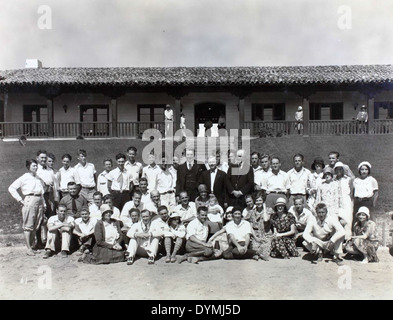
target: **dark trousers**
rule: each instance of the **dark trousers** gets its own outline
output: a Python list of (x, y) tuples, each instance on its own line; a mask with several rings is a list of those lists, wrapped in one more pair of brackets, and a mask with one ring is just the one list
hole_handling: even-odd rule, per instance
[[(232, 242), (229, 244), (229, 248), (223, 252), (223, 258), (226, 259), (250, 259), (256, 255), (257, 255), (257, 252), (256, 251), (248, 248), (245, 254), (241, 255), (237, 247), (234, 246)], [(246, 242), (242, 241), (237, 243), (241, 244), (240, 245), (244, 246)]]
[(113, 205), (121, 211), (123, 207), (126, 202), (130, 201), (130, 193), (127, 191), (123, 191), (123, 192), (112, 190), (111, 194), (113, 197)]

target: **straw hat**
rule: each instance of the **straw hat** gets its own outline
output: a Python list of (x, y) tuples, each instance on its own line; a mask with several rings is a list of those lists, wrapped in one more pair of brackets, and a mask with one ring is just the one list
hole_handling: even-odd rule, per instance
[(370, 216), (370, 212), (368, 208), (364, 206), (363, 206), (359, 208), (356, 214), (357, 217), (360, 213), (364, 213), (368, 218), (369, 220)]
[(358, 169), (360, 170), (360, 168), (364, 165), (368, 166), (371, 170), (371, 164), (369, 162), (365, 161), (364, 161), (362, 162), (358, 165)]
[(277, 199), (274, 205), (274, 207), (279, 206), (277, 205), (282, 205), (286, 206), (287, 204), (287, 200), (285, 198), (281, 197)]
[(113, 211), (109, 205), (107, 204), (102, 204), (100, 208), (101, 214), (103, 214), (107, 212), (112, 212), (113, 214)]

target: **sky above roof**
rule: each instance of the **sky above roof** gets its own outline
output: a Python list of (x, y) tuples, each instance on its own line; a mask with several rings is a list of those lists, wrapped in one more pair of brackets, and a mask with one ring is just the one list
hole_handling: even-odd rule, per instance
[(2, 0), (0, 14), (0, 70), (24, 68), (26, 58), (39, 58), (45, 67), (138, 67), (203, 66), (274, 66), (307, 65), (379, 64), (391, 64), (393, 59), (393, 1), (389, 0), (281, 0), (277, 1), (255, 0), (48, 0), (44, 2), (35, 0)]

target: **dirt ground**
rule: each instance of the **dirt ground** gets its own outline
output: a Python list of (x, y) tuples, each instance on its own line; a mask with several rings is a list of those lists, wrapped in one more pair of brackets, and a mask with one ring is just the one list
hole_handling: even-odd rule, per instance
[(288, 260), (272, 259), (268, 262), (251, 260), (243, 261), (228, 261), (220, 260), (205, 262), (198, 264), (166, 264), (162, 258), (157, 261), (155, 265), (148, 265), (146, 259), (137, 260), (131, 267), (123, 263), (108, 265), (89, 265), (77, 262), (77, 256), (73, 255), (66, 258), (55, 256), (46, 260), (42, 259), (43, 252), (31, 258), (25, 254), (25, 248), (18, 244), (17, 246), (0, 248), (0, 299), (76, 299), (80, 300), (111, 299), (135, 299), (180, 300), (241, 299), (255, 300), (273, 299), (393, 299), (393, 258), (386, 247), (378, 249), (379, 263), (365, 264), (351, 260), (344, 260), (344, 267), (339, 267), (328, 259), (315, 265), (310, 263), (305, 252), (300, 249), (301, 257)]

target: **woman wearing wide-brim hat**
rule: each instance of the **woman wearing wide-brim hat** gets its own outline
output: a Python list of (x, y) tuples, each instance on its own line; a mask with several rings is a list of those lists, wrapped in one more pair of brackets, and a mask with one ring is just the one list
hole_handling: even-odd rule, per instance
[(353, 235), (350, 241), (346, 243), (345, 249), (348, 254), (353, 255), (359, 256), (363, 259), (361, 263), (375, 262), (379, 262), (379, 260), (376, 253), (379, 245), (376, 235), (376, 226), (375, 222), (370, 220), (370, 210), (364, 206), (359, 208), (356, 214), (356, 219), (355, 223), (353, 227)]
[(295, 240), (296, 228), (296, 222), (295, 218), (292, 214), (287, 212), (287, 201), (284, 197), (279, 197), (276, 201), (273, 208), (274, 212), (271, 216), (270, 220), (274, 231), (273, 238), (271, 244), (271, 249), (270, 256), (275, 258), (276, 257), (281, 257), (288, 260), (290, 256), (296, 257), (300, 255), (299, 254), (296, 248)]

